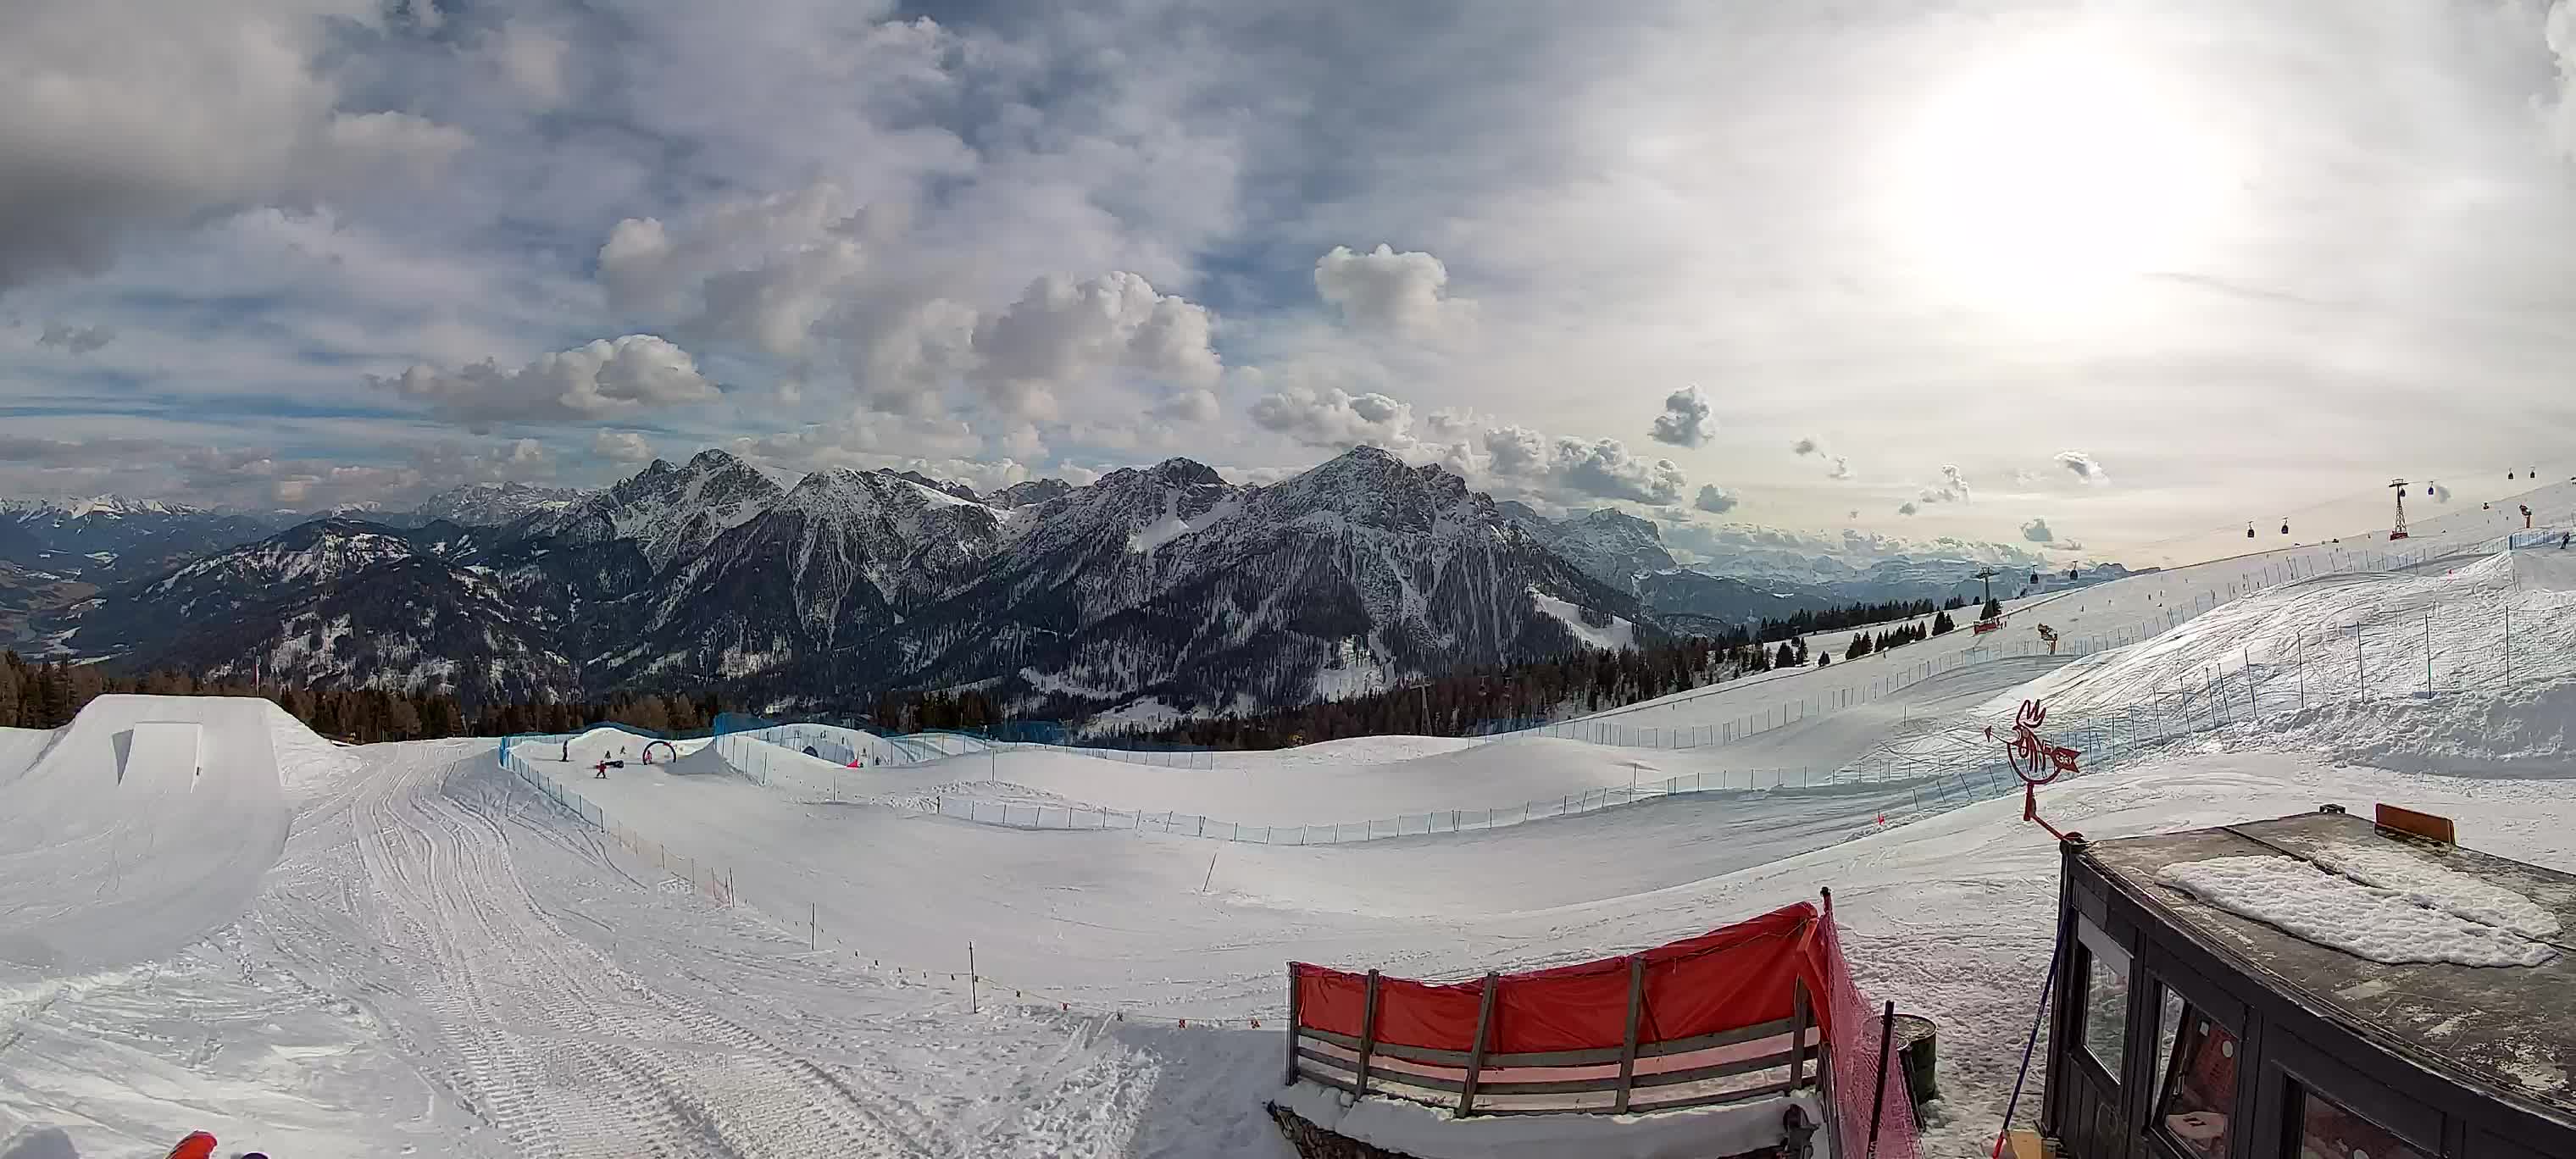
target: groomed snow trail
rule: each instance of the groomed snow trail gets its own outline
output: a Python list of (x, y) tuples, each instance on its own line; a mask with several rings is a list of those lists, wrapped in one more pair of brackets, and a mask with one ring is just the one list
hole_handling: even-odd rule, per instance
[(490, 767), (488, 753), (392, 745), (375, 751), (385, 763), (358, 786), (350, 808), (368, 897), (367, 931), (427, 1025), (422, 1060), (469, 1110), (495, 1126), (516, 1154), (577, 1157), (688, 1156), (931, 1155), (960, 1153), (928, 1121), (888, 1110), (902, 1103), (675, 993), (645, 984), (609, 955), (565, 933), (522, 882), (501, 817), (443, 790)]

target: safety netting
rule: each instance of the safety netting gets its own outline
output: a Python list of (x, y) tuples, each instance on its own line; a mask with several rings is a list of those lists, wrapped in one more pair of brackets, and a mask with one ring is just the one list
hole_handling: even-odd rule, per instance
[[(1883, 1108), (1877, 1106), (1881, 1023), (1851, 980), (1827, 898), (1824, 909), (1805, 902), (1635, 954), (1530, 972), (1497, 976), (1483, 1050), (1497, 1056), (1617, 1049), (1629, 1042), (1632, 976), (1640, 979), (1635, 1044), (1671, 1042), (1742, 1031), (1805, 1016), (1816, 1025), (1831, 1053), (1825, 1078), (1836, 1155), (1869, 1155), (1873, 1110), (1878, 1110), (1875, 1154), (1890, 1159), (1917, 1159), (1916, 1128), (1899, 1061), (1891, 1054), (1886, 1063)], [(1476, 1050), (1485, 980), (1440, 984), (1378, 976), (1376, 1025), (1367, 1028), (1369, 975), (1300, 963), (1292, 965), (1296, 1027), (1384, 1044), (1464, 1053)]]

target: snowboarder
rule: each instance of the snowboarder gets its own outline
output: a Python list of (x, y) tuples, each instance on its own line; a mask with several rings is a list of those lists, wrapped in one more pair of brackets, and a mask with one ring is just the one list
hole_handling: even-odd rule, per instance
[(191, 1131), (168, 1154), (167, 1159), (212, 1159), (218, 1140), (213, 1134), (203, 1131)]

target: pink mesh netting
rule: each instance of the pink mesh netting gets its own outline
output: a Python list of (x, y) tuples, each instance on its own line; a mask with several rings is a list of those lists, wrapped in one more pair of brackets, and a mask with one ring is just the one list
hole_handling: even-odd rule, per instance
[[(1881, 1088), (1877, 1071), (1883, 1026), (1881, 1009), (1870, 1006), (1850, 977), (1829, 897), (1822, 928), (1827, 969), (1832, 976), (1826, 982), (1833, 1026), (1832, 1095), (1835, 1113), (1834, 1150), (1838, 1159), (1863, 1159), (1871, 1153), (1869, 1141), (1874, 1097)], [(1900, 1060), (1892, 1049), (1887, 1056), (1883, 1106), (1879, 1107), (1879, 1128), (1874, 1154), (1879, 1159), (1919, 1159), (1918, 1129)]]

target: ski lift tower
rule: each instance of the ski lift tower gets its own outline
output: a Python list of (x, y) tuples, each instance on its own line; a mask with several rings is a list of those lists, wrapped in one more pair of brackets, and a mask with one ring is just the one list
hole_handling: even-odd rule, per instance
[(1973, 578), (1979, 578), (1983, 583), (1984, 598), (1981, 602), (1991, 602), (1991, 579), (1998, 574), (1993, 568), (1987, 567), (1973, 574)]
[(2408, 485), (2407, 481), (2401, 478), (2392, 481), (2389, 486), (2396, 491), (2394, 527), (2388, 538), (2392, 541), (2401, 540), (2409, 538), (2403, 501), (2405, 490)]

